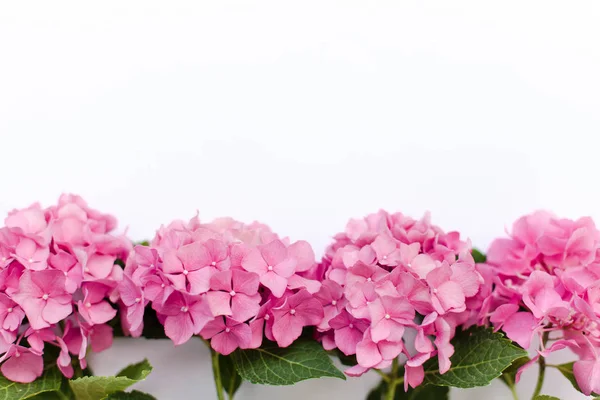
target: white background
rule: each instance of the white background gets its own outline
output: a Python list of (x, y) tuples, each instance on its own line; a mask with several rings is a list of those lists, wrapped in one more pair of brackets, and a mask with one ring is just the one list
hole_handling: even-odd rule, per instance
[[(598, 141), (600, 130), (600, 4), (592, 1), (565, 2), (543, 1), (417, 1), (187, 2), (146, 1), (0, 2), (0, 213), (38, 201), (49, 206), (64, 190), (81, 194), (96, 208), (115, 214), (134, 239), (149, 238), (161, 223), (192, 216), (198, 209), (203, 220), (227, 214), (244, 221), (262, 220), (283, 235), (310, 240), (319, 254), (349, 218), (384, 208), (417, 216), (430, 209), (435, 222), (448, 230), (458, 229), (483, 249), (521, 214), (543, 207), (570, 218), (585, 215), (600, 217)], [(208, 361), (200, 343), (191, 343), (173, 352), (169, 343), (149, 343), (146, 350), (121, 341), (113, 349), (97, 357), (97, 372), (112, 372), (148, 353), (156, 368), (148, 381), (139, 386), (163, 399), (213, 398)], [(330, 399), (335, 391), (349, 400), (362, 399), (375, 378), (368, 376), (348, 382), (322, 380), (284, 389), (243, 386), (239, 399), (267, 398)], [(545, 391), (571, 400), (577, 397), (564, 379), (551, 375)], [(509, 392), (499, 384), (490, 389), (469, 392), (453, 398), (506, 398)], [(528, 398), (531, 388), (524, 384), (523, 395)]]

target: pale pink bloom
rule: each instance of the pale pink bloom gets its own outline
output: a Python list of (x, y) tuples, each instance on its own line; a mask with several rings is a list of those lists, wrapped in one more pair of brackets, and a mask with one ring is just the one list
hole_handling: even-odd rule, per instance
[(217, 352), (224, 355), (228, 355), (238, 348), (249, 348), (252, 342), (252, 331), (248, 324), (225, 317), (218, 317), (207, 323), (201, 332), (202, 338), (211, 340), (211, 347)]
[(43, 270), (47, 268), (47, 261), (49, 254), (49, 248), (46, 246), (41, 246), (33, 240), (28, 238), (21, 238), (12, 255), (16, 259), (26, 268), (31, 270), (38, 271)]
[(43, 369), (43, 360), (41, 355), (34, 353), (31, 349), (16, 345), (13, 345), (0, 359), (1, 366), (0, 369), (3, 375), (8, 379), (14, 382), (25, 383), (30, 383), (42, 375)]
[(84, 276), (84, 280), (90, 281), (102, 279), (106, 279), (113, 271), (113, 267), (116, 260), (115, 256), (94, 253), (87, 255), (86, 253), (85, 260), (82, 262), (83, 266)]
[(191, 338), (193, 334), (198, 334), (208, 322), (212, 320), (213, 316), (205, 299), (197, 296), (192, 296), (175, 291), (157, 311), (166, 317), (164, 321), (165, 333), (177, 346), (184, 343)]
[(306, 290), (302, 290), (297, 293), (286, 298), (284, 304), (271, 310), (274, 317), (273, 328), (273, 335), (280, 347), (287, 347), (300, 336), (304, 327), (311, 325), (318, 325), (323, 317), (323, 308), (320, 302), (311, 295)]
[(563, 318), (567, 317), (569, 313), (569, 304), (565, 302), (555, 288), (554, 278), (547, 273), (542, 271), (533, 271), (528, 279), (522, 287), (523, 295), (523, 301), (529, 308), (537, 319), (547, 316), (553, 316)]
[(47, 245), (49, 241), (48, 223), (42, 209), (37, 203), (27, 208), (10, 212), (5, 221), (5, 225), (20, 236), (32, 238), (41, 245)]
[(259, 275), (261, 284), (270, 289), (274, 296), (281, 297), (285, 292), (289, 278), (294, 274), (297, 263), (297, 260), (289, 255), (285, 244), (279, 240), (275, 240), (267, 244), (258, 246), (250, 251), (245, 257), (242, 262), (242, 267), (249, 272), (253, 272)]
[(248, 272), (241, 270), (228, 270), (217, 273), (211, 277), (211, 290), (206, 295), (206, 300), (214, 316), (225, 315), (229, 316), (236, 321), (243, 322), (255, 316), (260, 307), (261, 296), (258, 292), (259, 284), (259, 278), (257, 274)]
[(72, 311), (72, 299), (70, 294), (65, 291), (65, 278), (62, 272), (53, 270), (37, 271), (27, 271), (22, 274), (19, 284), (19, 291), (13, 295), (13, 300), (21, 306), (25, 312), (29, 322), (34, 329), (41, 329), (56, 323), (70, 315)]

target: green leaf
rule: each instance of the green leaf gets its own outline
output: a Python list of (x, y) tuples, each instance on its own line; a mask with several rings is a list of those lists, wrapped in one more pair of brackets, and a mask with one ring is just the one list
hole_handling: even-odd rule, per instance
[(450, 389), (449, 387), (429, 385), (421, 385), (414, 389), (409, 389), (409, 392), (404, 392), (404, 388), (401, 386), (397, 387), (394, 399), (397, 400), (447, 400), (449, 397), (449, 393)]
[(581, 392), (581, 390), (576, 380), (573, 372), (573, 368), (574, 362), (569, 363), (557, 365), (554, 367), (557, 369), (570, 381), (573, 386), (577, 391)]
[(304, 380), (322, 377), (332, 377), (345, 379), (345, 375), (335, 367), (327, 354), (320, 344), (314, 341), (299, 340), (286, 348), (280, 348), (274, 343), (265, 343), (262, 348), (235, 351), (231, 354), (237, 370), (243, 379), (255, 384), (278, 385), (291, 385)]
[(236, 369), (231, 356), (227, 356), (219, 355), (219, 365), (221, 377), (222, 384), (224, 389), (228, 395), (231, 400), (243, 381)]
[(0, 400), (12, 400), (31, 399), (44, 393), (45, 398), (51, 398), (50, 393), (59, 391), (62, 383), (63, 377), (58, 368), (54, 367), (45, 371), (41, 377), (28, 384), (24, 384), (13, 382), (0, 375)]
[(74, 393), (77, 400), (94, 400), (103, 399), (110, 394), (124, 390), (135, 383), (145, 379), (152, 369), (147, 359), (139, 363), (130, 365), (124, 369), (115, 376), (95, 376), (78, 378), (69, 381), (70, 386)]
[(516, 375), (519, 369), (528, 362), (531, 361), (529, 357), (525, 356), (517, 359), (507, 368), (503, 372), (500, 378), (502, 381), (510, 387), (513, 387), (515, 384)]
[(561, 400), (557, 397), (546, 395), (538, 395), (532, 400)]
[(477, 249), (473, 247), (471, 252), (473, 258), (476, 263), (485, 263), (487, 258), (486, 255)]
[(440, 374), (437, 358), (431, 359), (424, 364), (425, 374), (424, 383), (442, 386), (450, 386), (462, 388), (468, 388), (488, 385), (494, 379), (500, 376), (504, 370), (516, 360), (527, 355), (526, 351), (516, 346), (501, 334), (492, 332), (489, 328), (475, 327), (458, 333), (452, 341), (455, 348), (454, 354), (450, 359), (452, 364), (449, 370), (444, 374)]
[[(447, 400), (449, 395), (449, 387), (429, 385), (423, 385), (419, 386), (415, 389), (409, 388), (408, 392), (405, 392), (402, 383), (396, 387), (394, 400)], [(388, 388), (388, 384), (382, 380), (377, 387), (373, 388), (367, 397), (367, 400), (380, 400), (384, 399)]]
[(106, 397), (106, 400), (156, 400), (156, 398), (148, 394), (135, 390), (130, 392), (124, 392), (122, 391), (111, 394)]
[(338, 349), (337, 348), (329, 352), (330, 355), (336, 357), (340, 361), (342, 365), (347, 366), (355, 366), (357, 363), (356, 355), (352, 355), (348, 356), (346, 355)]

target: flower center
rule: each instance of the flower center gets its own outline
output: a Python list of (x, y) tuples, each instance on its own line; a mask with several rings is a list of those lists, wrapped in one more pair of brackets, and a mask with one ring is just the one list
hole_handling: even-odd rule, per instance
[(182, 312), (186, 312), (188, 311), (188, 307), (187, 306), (183, 306), (182, 308), (181, 306), (181, 310)]
[(236, 295), (236, 292), (232, 290), (229, 294), (231, 295), (229, 296), (233, 296), (232, 297)]
[(7, 310), (8, 313), (11, 313), (13, 310), (12, 306), (11, 308), (10, 306)]
[(212, 263), (211, 261), (211, 266), (216, 266), (216, 262), (214, 260)]
[(163, 282), (161, 285), (161, 288), (165, 288), (165, 284)]
[(89, 302), (88, 302), (84, 305), (88, 308), (89, 308), (93, 305)]
[(270, 265), (267, 267), (268, 271), (273, 271), (273, 266)]
[(28, 263), (33, 263), (34, 261), (33, 257), (32, 259), (31, 257), (28, 261), (30, 262)]
[(20, 352), (18, 351), (15, 352), (15, 357), (20, 357)]
[(150, 264), (149, 268), (150, 266), (150, 268), (154, 268), (154, 264)]
[(386, 260), (388, 258), (387, 255), (385, 255), (381, 258), (384, 260)]
[(337, 301), (336, 300), (332, 300), (331, 304), (334, 306), (338, 305), (337, 304)]
[(68, 273), (65, 271), (63, 272), (64, 276), (68, 276)]
[(386, 314), (385, 317), (385, 319), (389, 320), (391, 317), (389, 314)]
[(269, 316), (268, 314), (264, 316), (264, 319), (268, 321), (270, 318), (270, 314)]
[(226, 328), (225, 331), (227, 333), (228, 333), (232, 330), (230, 328)]
[(184, 269), (182, 273), (185, 275), (188, 275), (189, 271), (188, 273), (188, 270)]
[(43, 294), (42, 299), (44, 300), (48, 300), (49, 296), (49, 294)]
[(291, 309), (290, 312), (291, 315), (295, 315), (296, 311), (295, 309)]
[(139, 303), (141, 300), (142, 299), (138, 297), (136, 298), (135, 299), (135, 303)]
[(2, 260), (3, 262), (7, 260), (7, 258), (6, 257), (2, 257)]
[(435, 295), (436, 294), (438, 293), (438, 289), (437, 288), (433, 288), (432, 291)]
[(367, 282), (372, 282), (372, 278), (370, 276), (368, 279), (367, 277)]
[(407, 264), (408, 269), (409, 268), (413, 267), (412, 266), (410, 262)]
[(351, 323), (348, 325), (350, 329), (354, 329), (352, 328), (354, 327), (352, 323)]

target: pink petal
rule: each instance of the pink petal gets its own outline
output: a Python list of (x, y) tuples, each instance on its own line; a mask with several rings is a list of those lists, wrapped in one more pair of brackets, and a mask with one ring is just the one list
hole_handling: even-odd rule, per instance
[(357, 361), (360, 366), (366, 368), (370, 368), (380, 363), (383, 359), (376, 344), (368, 338), (366, 338), (359, 342), (356, 347), (356, 351)]
[(13, 356), (3, 363), (0, 369), (5, 377), (13, 382), (26, 383), (32, 382), (37, 378), (42, 375), (43, 369), (43, 360), (41, 355), (36, 355), (28, 351), (22, 351), (21, 349), (19, 357)]
[(351, 355), (356, 353), (356, 349), (357, 345), (363, 338), (364, 334), (357, 329), (347, 327), (333, 331), (334, 335), (335, 345), (346, 355)]
[(576, 361), (573, 366), (573, 371), (577, 382), (583, 393), (588, 396), (592, 394), (592, 392), (599, 393), (600, 391), (600, 358), (595, 360), (584, 360)]
[(204, 267), (194, 271), (189, 272), (186, 277), (190, 284), (189, 294), (199, 294), (207, 292), (210, 288), (210, 281), (213, 274), (217, 271), (216, 268), (210, 267)]
[(230, 304), (232, 298), (230, 294), (226, 292), (218, 291), (211, 291), (206, 294), (205, 298), (208, 304), (210, 309), (213, 316), (228, 315), (232, 315), (232, 310)]
[(315, 263), (315, 255), (313, 250), (311, 246), (308, 242), (301, 240), (294, 243), (287, 248), (288, 254), (293, 258), (297, 259), (296, 271), (301, 272), (309, 270)]
[(287, 285), (287, 279), (271, 271), (270, 271), (260, 276), (260, 282), (265, 286), (270, 289), (272, 293), (275, 297), (280, 298), (285, 292)]
[(252, 295), (257, 293), (258, 291), (260, 280), (258, 275), (254, 273), (250, 273), (242, 270), (233, 270), (232, 278), (232, 282), (233, 290), (238, 293), (243, 293), (248, 295)]
[(167, 316), (164, 324), (165, 332), (166, 336), (170, 338), (174, 343), (175, 345), (179, 345), (185, 343), (191, 338), (194, 333), (193, 325), (188, 313), (183, 313), (173, 316)]
[(287, 250), (285, 244), (279, 240), (274, 240), (269, 243), (264, 245), (259, 245), (260, 252), (265, 262), (269, 265), (274, 266), (282, 262), (287, 256)]
[(534, 330), (537, 325), (536, 321), (531, 313), (527, 312), (517, 312), (509, 317), (505, 322), (502, 329), (506, 333), (507, 337), (516, 342), (523, 348), (528, 349), (535, 331)]
[(259, 312), (260, 306), (261, 296), (257, 293), (252, 296), (249, 296), (243, 293), (237, 293), (231, 300), (232, 319), (237, 320), (235, 321), (243, 322), (253, 317)]
[(465, 305), (465, 298), (464, 294), (460, 285), (452, 281), (448, 281), (437, 287), (437, 291), (436, 295), (445, 311), (454, 308), (459, 308)]
[(72, 310), (72, 303), (62, 304), (50, 297), (46, 302), (45, 306), (43, 306), (42, 315), (43, 319), (50, 324), (54, 324), (64, 319), (71, 314)]
[(301, 322), (295, 317), (289, 314), (287, 314), (275, 320), (272, 330), (273, 335), (277, 342), (280, 347), (286, 347), (288, 346), (301, 335), (303, 326)]

